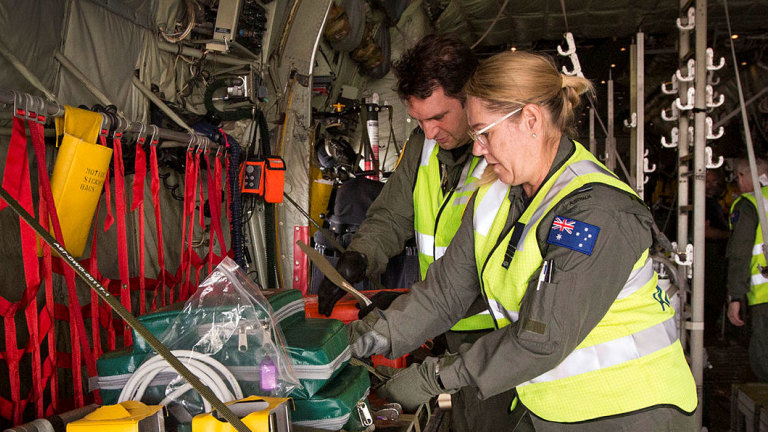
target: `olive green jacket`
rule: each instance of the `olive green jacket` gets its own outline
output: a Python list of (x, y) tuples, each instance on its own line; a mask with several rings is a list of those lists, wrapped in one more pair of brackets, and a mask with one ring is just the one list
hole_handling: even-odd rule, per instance
[[(407, 241), (414, 237), (414, 223), (413, 192), (421, 154), (425, 137), (420, 128), (416, 128), (412, 133), (405, 147), (395, 171), (389, 179), (378, 197), (367, 211), (365, 219), (347, 249), (365, 254), (368, 262), (366, 274), (370, 276), (382, 273), (385, 269), (390, 258), (400, 253), (404, 248)], [(468, 144), (452, 151), (439, 148), (438, 159), (446, 172), (447, 180), (445, 190), (455, 187), (460, 177), (465, 162), (472, 157), (472, 146)]]
[(731, 214), (732, 231), (727, 244), (726, 255), (728, 260), (727, 283), (728, 294), (733, 298), (741, 298), (750, 290), (751, 268), (752, 251), (754, 246), (757, 229), (759, 221), (756, 209), (748, 199), (740, 199), (735, 205)]

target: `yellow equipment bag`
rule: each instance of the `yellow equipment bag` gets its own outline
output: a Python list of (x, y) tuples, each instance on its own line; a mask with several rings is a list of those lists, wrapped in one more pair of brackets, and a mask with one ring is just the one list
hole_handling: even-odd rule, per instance
[[(63, 128), (63, 136), (51, 179), (51, 188), (62, 231), (64, 244), (73, 256), (79, 257), (83, 254), (94, 215), (108, 171), (112, 153), (112, 149), (95, 144), (103, 118), (100, 114), (67, 106), (64, 119), (56, 119), (57, 132)], [(37, 252), (41, 256), (41, 249)]]
[[(252, 432), (287, 432), (291, 430), (291, 421), (292, 399), (260, 396), (250, 396), (243, 399), (227, 403), (227, 405)], [(192, 432), (235, 432), (235, 428), (224, 419), (213, 413), (204, 413), (194, 417), (192, 421)]]
[(162, 409), (161, 405), (147, 405), (137, 401), (126, 401), (119, 404), (103, 406), (79, 420), (67, 424), (66, 432), (134, 432), (157, 431), (165, 430)]

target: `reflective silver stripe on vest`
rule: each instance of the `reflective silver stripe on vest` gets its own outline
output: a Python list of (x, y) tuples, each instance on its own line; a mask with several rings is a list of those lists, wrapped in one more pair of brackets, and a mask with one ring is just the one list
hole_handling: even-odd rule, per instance
[(652, 259), (647, 257), (645, 264), (641, 267), (632, 271), (628, 279), (623, 288), (617, 297), (618, 300), (629, 296), (641, 288), (653, 278), (654, 274)]
[(754, 256), (758, 256), (763, 254), (763, 244), (761, 243), (753, 246), (752, 255)]
[(765, 277), (760, 273), (756, 274), (751, 276), (751, 286), (755, 286), (763, 284), (768, 283), (768, 278)]
[[(471, 156), (463, 170), (455, 191), (455, 193), (464, 193), (471, 192), (478, 188), (478, 181), (467, 183), (467, 175), (473, 159)], [(471, 176), (477, 179), (481, 178), (487, 165), (485, 158), (481, 158), (478, 162), (472, 172)], [(467, 195), (456, 198), (453, 203), (454, 206), (466, 205), (468, 202), (471, 194), (467, 194)]]
[(431, 154), (433, 152), (436, 142), (434, 139), (425, 139), (422, 150), (420, 160), (420, 166), (428, 166)]
[(509, 186), (497, 179), (489, 188), (486, 194), (480, 202), (476, 204), (475, 218), (473, 223), (475, 231), (484, 236), (487, 236), (498, 210), (508, 193)]
[(567, 166), (549, 190), (526, 224), (520, 239), (517, 250), (524, 251), (524, 241), (528, 233), (532, 226), (536, 226), (540, 220), (548, 210), (548, 204), (571, 182), (580, 176), (597, 173), (604, 173), (612, 177), (616, 177), (611, 172), (603, 168), (594, 162), (589, 160), (581, 160)]
[(437, 246), (436, 248), (435, 246), (435, 253), (434, 260), (436, 260), (443, 256), (445, 253), (447, 249), (447, 247), (441, 247)]
[[(493, 299), (488, 299), (488, 303), (493, 313), (494, 318), (497, 320), (501, 319), (505, 319), (511, 322), (517, 322), (519, 318), (519, 313), (515, 311), (506, 310), (500, 303)], [(486, 310), (476, 315), (490, 314), (489, 310)]]
[(432, 257), (434, 246), (434, 236), (417, 232), (416, 231), (416, 236), (417, 246), (419, 253)]
[(677, 334), (674, 316), (658, 324), (633, 334), (599, 344), (575, 350), (570, 354), (555, 368), (527, 382), (520, 384), (520, 386), (557, 380), (610, 367), (648, 355), (673, 344), (677, 339)]

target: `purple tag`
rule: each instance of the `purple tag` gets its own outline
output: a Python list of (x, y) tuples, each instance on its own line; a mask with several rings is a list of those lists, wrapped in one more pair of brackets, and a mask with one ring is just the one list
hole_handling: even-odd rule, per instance
[(276, 390), (278, 386), (277, 381), (277, 369), (275, 364), (269, 357), (265, 357), (260, 366), (260, 389), (265, 392), (270, 392)]

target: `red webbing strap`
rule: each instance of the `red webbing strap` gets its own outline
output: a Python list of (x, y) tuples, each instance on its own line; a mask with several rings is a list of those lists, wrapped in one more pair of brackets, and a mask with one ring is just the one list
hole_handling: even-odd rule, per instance
[[(195, 196), (194, 191), (194, 178), (196, 177), (192, 152), (189, 148), (186, 153), (185, 162), (185, 172), (184, 199), (182, 219), (181, 259), (179, 267), (175, 278), (178, 282), (179, 290), (179, 299), (184, 301), (185, 286), (187, 279), (187, 268), (189, 264), (190, 258), (187, 252), (187, 224), (193, 225), (193, 216)], [(171, 303), (173, 303), (173, 294), (171, 294)]]
[[(64, 266), (64, 274), (69, 296), (69, 317), (70, 321), (72, 374), (76, 377), (82, 377), (82, 363), (84, 359), (89, 378), (97, 376), (95, 360), (92, 356), (79, 301), (77, 294), (74, 271), (68, 266)], [(59, 243), (64, 246), (63, 237), (52, 193), (46, 165), (44, 135), (44, 128), (42, 123), (30, 121), (30, 130), (37, 161), (38, 179), (42, 196), (41, 201), (45, 200), (56, 238)], [(73, 379), (74, 398), (76, 406), (84, 406), (84, 393), (81, 379)], [(99, 393), (95, 392), (96, 400), (100, 401)]]
[[(19, 201), (26, 210), (34, 212), (32, 198), (26, 135), (23, 120), (17, 116), (13, 118), (12, 134), (3, 182), (3, 187), (7, 189), (15, 199)], [(12, 408), (10, 417), (15, 424), (21, 423), (22, 415), (21, 406), (19, 364), (23, 351), (18, 349), (17, 345), (15, 315), (21, 303), (11, 303), (4, 299), (4, 305), (3, 317), (5, 333), (4, 338), (5, 351), (4, 358), (7, 364), (11, 397)], [(35, 282), (39, 282), (39, 274), (32, 274), (33, 266), (30, 260), (30, 251), (36, 263), (35, 232), (29, 233), (29, 226), (19, 218), (23, 260), (26, 283), (25, 293), (31, 288), (35, 289)], [(15, 164), (20, 166), (11, 168)]]
[(135, 164), (135, 172), (133, 184), (133, 201), (131, 210), (134, 211), (138, 210), (139, 262), (139, 312), (142, 316), (146, 310), (146, 295), (145, 291), (146, 287), (145, 268), (145, 250), (144, 243), (145, 239), (144, 214), (144, 180), (146, 173), (146, 159), (145, 152), (143, 148), (145, 141), (145, 137), (139, 136), (136, 143)]
[[(126, 222), (125, 218), (127, 217), (125, 186), (123, 157), (121, 140), (122, 133), (115, 132), (112, 137), (115, 184), (115, 200), (117, 235), (117, 247), (118, 263), (121, 285), (120, 298), (123, 305), (130, 313), (131, 309), (130, 280), (128, 261), (128, 252)], [(132, 334), (128, 325), (123, 325), (123, 346), (128, 346), (132, 345)]]
[[(188, 262), (187, 271), (185, 276), (184, 293), (180, 300), (186, 300), (193, 292), (196, 285), (198, 270), (202, 267), (203, 262), (193, 249), (193, 240), (195, 216), (195, 205), (198, 183), (198, 178), (200, 174), (200, 147), (195, 151), (194, 160), (194, 168), (191, 201), (191, 205), (188, 228), (187, 239), (187, 252)], [(192, 273), (193, 268), (195, 270), (193, 278)], [(204, 203), (201, 201), (200, 206), (202, 207)], [(202, 208), (199, 210), (202, 212)]]
[(156, 308), (157, 295), (159, 291), (161, 307), (165, 305), (165, 289), (167, 285), (163, 238), (162, 222), (159, 195), (160, 186), (158, 160), (157, 159), (157, 141), (153, 140), (150, 147), (150, 163), (151, 193), (155, 218), (157, 241), (158, 267), (158, 283), (155, 288), (156, 292), (152, 308)]
[[(213, 190), (215, 192), (213, 195), (212, 202), (210, 205), (211, 209), (212, 221), (211, 225), (213, 231), (215, 231), (219, 243), (220, 253), (220, 258), (213, 264), (217, 265), (227, 254), (223, 232), (223, 228), (221, 224), (222, 188), (222, 166), (217, 153), (214, 157)], [(211, 193), (209, 193), (209, 201), (211, 198)]]
[[(94, 290), (91, 290), (91, 300), (90, 305), (91, 323), (93, 346), (93, 355), (97, 358), (103, 354), (103, 350), (101, 345), (100, 328), (99, 297)], [(92, 238), (91, 250), (88, 262), (88, 272), (101, 282), (103, 282), (103, 278), (98, 271), (97, 244), (97, 237), (98, 229), (94, 228)], [(97, 205), (94, 220), (98, 221), (98, 216), (99, 210)], [(114, 338), (114, 331), (111, 327), (107, 330), (112, 329), (112, 335)]]
[[(109, 177), (108, 172), (105, 178), (104, 186), (106, 205), (107, 213), (105, 219), (104, 227), (103, 228), (104, 232), (108, 231), (114, 222), (114, 219), (112, 211), (111, 198), (111, 190)], [(108, 146), (106, 138), (108, 131), (104, 129), (101, 129), (99, 137), (101, 146), (107, 147)]]
[[(59, 412), (59, 401), (56, 395), (58, 395), (58, 376), (55, 372), (59, 365), (54, 323), (54, 299), (52, 283), (52, 259), (50, 246), (46, 242), (41, 242), (42, 246), (42, 258), (43, 265), (42, 272), (45, 288), (45, 306), (43, 310), (40, 314), (41, 318), (41, 328), (44, 318), (50, 321), (46, 336), (47, 338), (48, 356), (44, 365), (44, 374), (50, 374), (50, 394), (52, 395), (50, 409), (54, 412)], [(48, 211), (45, 199), (39, 201), (39, 220), (46, 231), (49, 227)], [(47, 411), (45, 415), (51, 415)]]
[(214, 204), (215, 197), (218, 193), (214, 187), (213, 171), (211, 168), (211, 156), (210, 151), (206, 151), (205, 155), (207, 180), (207, 186), (209, 210), (211, 217), (211, 224), (209, 230), (209, 247), (207, 257), (207, 268), (209, 275), (212, 271), (214, 254), (213, 250), (214, 240), (214, 232), (215, 230), (213, 225), (215, 220), (215, 202)]

